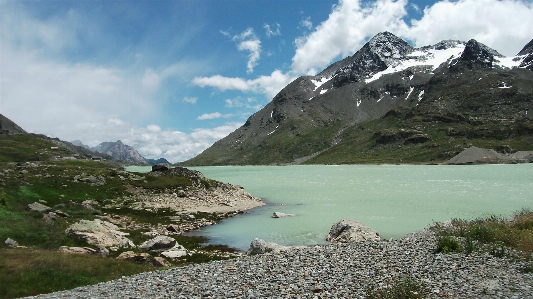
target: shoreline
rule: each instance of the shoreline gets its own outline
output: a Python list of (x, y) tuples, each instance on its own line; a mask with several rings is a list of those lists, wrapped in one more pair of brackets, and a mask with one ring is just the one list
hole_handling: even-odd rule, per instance
[(307, 298), (364, 298), (367, 288), (381, 288), (389, 286), (397, 279), (408, 276), (424, 282), (429, 288), (429, 298), (529, 298), (533, 296), (533, 274), (520, 272), (525, 263), (505, 257), (501, 258), (475, 252), (468, 255), (434, 253), (435, 235), (427, 229), (412, 233), (398, 240), (354, 243), (344, 243), (294, 248), (276, 253), (270, 253), (174, 268), (168, 270), (147, 272), (99, 284), (27, 298), (100, 298), (117, 297), (142, 298), (165, 297), (188, 298), (192, 297), (213, 298), (252, 297), (267, 298), (276, 297)]

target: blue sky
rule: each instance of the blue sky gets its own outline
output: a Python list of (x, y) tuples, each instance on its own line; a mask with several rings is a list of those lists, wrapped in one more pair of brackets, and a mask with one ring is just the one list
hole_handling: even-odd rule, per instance
[(175, 163), (191, 158), (244, 123), (249, 116), (266, 105), (279, 90), (299, 76), (318, 72), (332, 63), (356, 52), (370, 38), (380, 31), (390, 31), (417, 46), (429, 45), (445, 39), (478, 40), (508, 56), (514, 55), (533, 38), (533, 5), (531, 0), (462, 0), (458, 1), (386, 0), (371, 1), (345, 0), (238, 0), (114, 1), (92, 0), (68, 1), (0, 0), (0, 113), (14, 121), (28, 131), (50, 135), (68, 141), (78, 139), (91, 146), (107, 141), (120, 140), (135, 147), (143, 156), (150, 158), (164, 157)]

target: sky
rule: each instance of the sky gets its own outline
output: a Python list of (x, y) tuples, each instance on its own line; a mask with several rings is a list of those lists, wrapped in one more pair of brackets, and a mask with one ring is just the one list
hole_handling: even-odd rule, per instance
[(248, 117), (268, 104), (281, 89), (299, 76), (316, 74), (332, 63), (355, 53), (376, 33), (388, 31), (404, 39), (414, 46), (427, 46), (446, 39), (469, 40), (473, 38), (497, 50), (505, 56), (515, 56), (533, 37), (533, 0), (461, 0), (455, 1), (411, 0), (112, 0), (0, 0), (0, 112), (29, 132), (42, 134), (68, 141), (79, 140), (92, 147), (102, 142), (119, 140), (135, 148), (146, 158), (165, 158), (173, 163), (192, 158), (245, 123)]

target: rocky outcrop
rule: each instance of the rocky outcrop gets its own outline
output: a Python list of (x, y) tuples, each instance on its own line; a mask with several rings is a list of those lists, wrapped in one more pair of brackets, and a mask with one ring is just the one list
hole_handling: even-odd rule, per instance
[(129, 260), (137, 262), (143, 262), (147, 260), (152, 256), (148, 253), (136, 253), (132, 251), (127, 251), (122, 253), (115, 259), (124, 260)]
[(283, 246), (272, 242), (268, 242), (262, 239), (256, 238), (251, 242), (251, 243), (249, 248), (247, 252), (248, 255), (252, 255), (268, 253), (271, 252), (276, 253), (282, 251), (290, 250), (293, 247), (287, 246)]
[(174, 248), (173, 249), (162, 252), (161, 255), (171, 259), (175, 259), (183, 257), (188, 255), (188, 254), (184, 247), (180, 245), (179, 245)]
[(341, 220), (332, 226), (328, 235), (326, 241), (335, 243), (338, 242), (344, 243), (353, 242), (359, 242), (372, 241), (374, 242), (382, 240), (378, 233), (374, 230), (355, 220)]
[(133, 242), (125, 237), (130, 234), (123, 232), (121, 232), (117, 226), (109, 222), (96, 219), (94, 221), (82, 220), (72, 225), (65, 231), (67, 235), (84, 239), (88, 243), (92, 245), (106, 247), (116, 246), (117, 247), (134, 247)]
[(73, 180), (75, 183), (80, 182), (86, 183), (92, 186), (98, 186), (105, 185), (106, 181), (104, 177), (100, 175), (96, 176), (97, 175), (92, 175), (82, 174), (80, 175), (76, 175)]
[(151, 172), (160, 171), (166, 171), (170, 169), (171, 168), (169, 164), (165, 163), (160, 163), (155, 165), (154, 166), (153, 164)]
[(445, 164), (457, 165), (472, 164), (503, 164), (524, 163), (528, 163), (533, 162), (533, 151), (520, 151), (510, 154), (505, 154), (499, 153), (491, 149), (480, 148), (472, 146), (472, 147), (466, 149), (449, 160)]
[(90, 254), (105, 257), (109, 256), (109, 251), (104, 247), (98, 247), (98, 249), (94, 249), (89, 247), (76, 247), (62, 246), (57, 250), (60, 252), (70, 254)]
[(54, 209), (43, 204), (38, 202), (35, 202), (31, 204), (28, 204), (27, 209), (30, 211), (41, 213), (46, 214), (44, 213), (52, 212)]

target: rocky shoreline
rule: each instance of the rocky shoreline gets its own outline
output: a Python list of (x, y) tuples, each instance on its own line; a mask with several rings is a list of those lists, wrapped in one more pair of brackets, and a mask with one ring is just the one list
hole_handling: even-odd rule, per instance
[(426, 229), (395, 240), (368, 241), (351, 243), (340, 243), (321, 246), (297, 247), (265, 254), (251, 255), (229, 260), (198, 264), (161, 271), (148, 272), (112, 281), (61, 292), (27, 298), (364, 298), (368, 288), (387, 288), (395, 280), (402, 277), (411, 277), (425, 283), (429, 290), (429, 298), (533, 298), (533, 274), (522, 270), (529, 263), (509, 257), (496, 257), (487, 253), (449, 254), (435, 254), (436, 234)]

